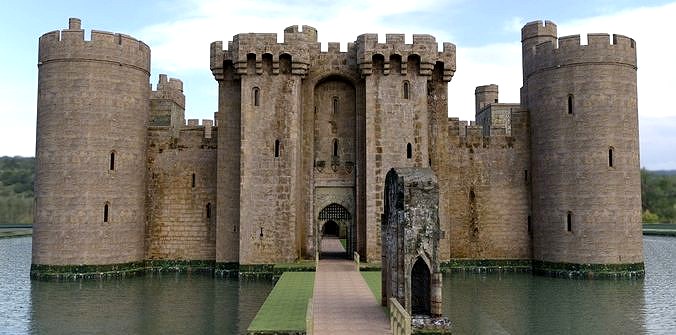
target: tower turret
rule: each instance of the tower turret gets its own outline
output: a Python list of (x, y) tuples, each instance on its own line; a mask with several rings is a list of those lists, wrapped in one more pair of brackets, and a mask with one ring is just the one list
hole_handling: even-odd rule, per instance
[(93, 30), (89, 41), (85, 40), (79, 19), (69, 19), (69, 29), (46, 33), (39, 40), (37, 125), (35, 194), (36, 202), (31, 276), (94, 274), (139, 269), (144, 253), (145, 148), (149, 111), (149, 85), (150, 49), (146, 44), (126, 35)]
[(608, 34), (588, 34), (588, 45), (580, 45), (579, 35), (556, 38), (555, 24), (534, 22), (522, 28), (524, 73), (521, 103), (529, 109), (531, 122), (532, 174), (532, 215), (535, 270), (541, 272), (564, 272), (589, 276), (609, 273), (639, 275), (643, 273), (642, 235), (640, 217), (640, 189), (635, 44), (632, 39), (614, 34), (612, 44)]

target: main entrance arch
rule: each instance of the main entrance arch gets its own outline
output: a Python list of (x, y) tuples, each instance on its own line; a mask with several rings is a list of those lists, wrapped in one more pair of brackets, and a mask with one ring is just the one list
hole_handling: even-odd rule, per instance
[[(318, 220), (319, 228), (318, 226), (319, 237), (318, 246), (320, 250), (320, 257), (330, 256), (331, 257), (347, 257), (352, 254), (353, 248), (353, 239), (351, 235), (353, 234), (352, 221), (352, 216), (349, 210), (343, 206), (337, 203), (331, 203), (323, 208), (319, 213)], [(343, 240), (343, 244), (345, 248), (345, 252), (335, 252), (333, 249), (329, 256), (325, 250), (321, 250), (323, 244), (329, 239), (338, 240), (329, 242), (334, 244), (338, 241)]]

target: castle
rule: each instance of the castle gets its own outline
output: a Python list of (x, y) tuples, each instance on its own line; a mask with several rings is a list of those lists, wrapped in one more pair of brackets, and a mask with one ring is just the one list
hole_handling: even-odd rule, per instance
[(587, 45), (581, 45), (579, 36), (558, 37), (554, 22), (530, 22), (522, 28), (523, 80), (520, 103), (500, 103), (496, 84), (476, 88), (476, 123), (448, 117), (448, 85), (456, 69), (456, 45), (444, 42), (441, 51), (433, 35), (413, 35), (412, 44), (406, 44), (402, 34), (387, 34), (383, 44), (375, 34), (362, 34), (341, 53), (338, 43), (328, 43), (328, 51), (321, 51), (314, 27), (286, 27), (281, 44), (275, 34), (238, 34), (224, 47), (222, 42), (211, 43), (210, 68), (218, 85), (219, 103), (213, 120), (186, 120), (182, 81), (161, 74), (154, 91), (150, 84), (150, 47), (127, 35), (92, 30), (88, 41), (79, 19), (70, 19), (69, 29), (46, 33), (39, 40), (35, 213), (31, 275), (36, 278), (77, 274), (138, 271), (161, 262), (219, 269), (239, 269), (315, 258), (322, 234), (344, 235), (348, 253), (358, 252), (365, 262), (379, 261), (385, 176), (392, 167), (430, 167), (438, 179), (440, 238), (438, 259), (449, 264), (528, 264), (536, 273), (643, 274), (636, 79), (635, 40), (619, 35), (589, 34)]

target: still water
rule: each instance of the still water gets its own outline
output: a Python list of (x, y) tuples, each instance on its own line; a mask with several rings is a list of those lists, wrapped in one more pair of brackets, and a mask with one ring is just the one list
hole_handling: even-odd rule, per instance
[[(0, 334), (17, 334), (31, 333), (58, 334), (238, 334), (245, 330), (272, 287), (269, 281), (241, 281), (211, 278), (203, 275), (167, 274), (115, 280), (71, 282), (62, 283), (29, 281), (31, 239), (27, 238), (0, 239)], [(647, 273), (645, 280), (570, 280), (533, 276), (529, 274), (453, 274), (444, 277), (444, 310), (454, 324), (453, 334), (676, 334), (676, 237), (646, 237), (644, 241)]]

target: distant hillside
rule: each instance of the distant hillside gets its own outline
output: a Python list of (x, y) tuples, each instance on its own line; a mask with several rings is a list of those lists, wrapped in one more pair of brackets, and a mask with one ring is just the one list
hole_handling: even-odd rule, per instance
[(643, 169), (641, 171), (642, 207), (643, 212), (642, 221), (645, 223), (676, 223), (676, 170), (662, 171), (650, 171)]
[[(33, 196), (33, 183), (35, 171), (35, 159), (31, 157), (6, 157), (0, 157), (0, 224), (32, 223), (32, 216), (34, 203)], [(676, 223), (676, 170), (668, 170), (652, 171), (641, 169), (643, 223)]]
[(12, 224), (23, 223), (28, 224), (32, 223), (33, 203), (33, 185), (35, 166), (35, 159), (31, 157), (5, 157), (0, 157), (0, 223), (8, 223)]
[(664, 175), (671, 176), (676, 175), (676, 170), (656, 170), (652, 171), (648, 171), (651, 173), (658, 175)]

